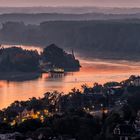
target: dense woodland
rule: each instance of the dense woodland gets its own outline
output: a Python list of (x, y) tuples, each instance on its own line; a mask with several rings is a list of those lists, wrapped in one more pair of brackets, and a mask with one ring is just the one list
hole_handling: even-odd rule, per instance
[(24, 50), (21, 48), (16, 47), (13, 47), (9, 48), (1, 48), (0, 51), (0, 71), (3, 72), (8, 72), (17, 71), (28, 72), (37, 71), (39, 68), (39, 55), (37, 51), (34, 51)]
[(116, 59), (139, 60), (140, 58), (139, 54), (140, 48), (140, 43), (139, 39), (140, 33), (140, 24), (138, 19), (133, 21), (129, 20), (115, 21), (107, 20), (109, 21), (56, 21), (44, 22), (39, 25), (26, 25), (22, 22), (10, 22), (4, 23), (2, 28), (0, 31), (0, 40), (2, 43), (6, 42), (13, 43), (28, 44), (43, 45), (47, 45), (53, 43), (57, 44), (59, 46), (68, 50), (74, 49), (75, 50), (86, 57), (103, 58)]
[[(124, 125), (128, 127), (134, 124), (137, 118), (137, 114), (140, 109), (140, 101), (139, 103), (140, 96), (139, 92), (140, 90), (140, 86), (135, 86), (127, 84), (132, 80), (138, 77), (132, 76), (126, 80), (119, 83), (117, 82), (108, 82), (103, 85), (95, 83), (93, 87), (88, 87), (82, 84), (83, 92), (78, 89), (72, 89), (72, 91), (67, 94), (63, 94), (58, 92), (49, 92), (45, 93), (43, 98), (38, 98), (33, 97), (26, 101), (16, 101), (6, 108), (0, 111), (0, 133), (5, 133), (19, 131), (22, 135), (21, 139), (25, 139), (30, 137), (34, 140), (38, 140), (42, 133), (43, 137), (39, 139), (44, 140), (48, 139), (55, 140), (68, 139), (83, 140), (117, 140), (120, 138), (112, 134), (115, 127), (119, 124)], [(32, 119), (30, 118), (20, 123), (16, 123), (15, 125), (10, 126), (10, 122), (18, 116), (17, 115), (25, 109), (30, 110), (34, 109), (35, 112), (40, 112), (40, 116), (43, 116), (42, 112), (47, 109), (51, 115), (44, 115), (44, 119), (42, 123), (39, 116), (37, 119)], [(90, 112), (96, 111), (96, 109), (101, 111), (102, 117), (97, 115), (92, 115)], [(132, 130), (132, 126), (130, 131), (128, 131), (128, 128), (124, 129), (124, 132), (133, 132), (129, 134), (133, 134), (137, 135), (135, 131)], [(107, 108), (110, 107), (110, 111), (107, 113), (104, 112), (105, 108)], [(114, 94), (112, 94), (111, 89), (114, 89)], [(117, 86), (119, 85), (118, 89), (112, 87)], [(103, 106), (98, 107), (101, 103)], [(119, 105), (115, 104), (119, 101)], [(3, 120), (4, 117), (7, 120)], [(102, 92), (102, 94), (99, 93)], [(16, 139), (19, 140), (19, 138)]]
[(43, 63), (50, 63), (52, 68), (54, 67), (59, 68), (61, 68), (67, 71), (72, 71), (79, 70), (80, 66), (79, 60), (75, 59), (74, 55), (66, 53), (65, 51), (54, 44), (51, 44), (43, 49), (42, 53), (40, 55), (36, 50), (34, 51), (30, 50), (26, 50), (18, 47), (5, 48), (1, 47), (0, 50), (0, 72), (16, 72), (14, 71), (23, 72), (42, 72), (39, 61), (43, 61)]
[(48, 47), (44, 48), (43, 53), (42, 51), (41, 58), (42, 58), (44, 62), (51, 62), (51, 65), (56, 67), (58, 68), (62, 68), (66, 71), (75, 71), (79, 70), (80, 66), (80, 64), (79, 60), (76, 59), (74, 55), (74, 52), (73, 54), (69, 54), (67, 53), (62, 49), (58, 47), (54, 44), (49, 45)]

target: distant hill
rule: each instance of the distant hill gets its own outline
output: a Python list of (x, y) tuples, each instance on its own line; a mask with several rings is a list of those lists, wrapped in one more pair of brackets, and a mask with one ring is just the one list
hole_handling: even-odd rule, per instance
[(139, 13), (131, 14), (112, 14), (96, 13), (91, 13), (75, 14), (71, 14), (55, 13), (34, 13), (36, 14), (14, 13), (4, 14), (0, 15), (0, 23), (2, 23), (10, 21), (17, 22), (21, 22), (21, 21), (25, 23), (26, 24), (35, 24), (37, 25), (41, 23), (41, 22), (48, 21), (78, 21), (95, 20), (113, 20), (130, 19), (140, 19), (140, 11)]
[(109, 20), (105, 21), (100, 20), (96, 21), (56, 21), (44, 22), (39, 25), (26, 25), (22, 22), (9, 22), (5, 23), (0, 31), (0, 43), (11, 43), (39, 45), (45, 46), (54, 43), (59, 46), (60, 46), (66, 50), (70, 50), (74, 49), (75, 51), (79, 53), (83, 56), (88, 57), (108, 59), (117, 59), (136, 60), (140, 60), (140, 20)]
[(37, 25), (45, 21), (76, 21), (95, 20), (111, 20), (116, 19), (114, 20), (123, 19), (140, 19), (140, 8), (120, 8), (100, 7), (0, 7), (0, 24), (6, 22), (10, 21), (19, 22), (23, 22), (26, 24), (35, 24)]
[(123, 8), (125, 7), (120, 8), (102, 7), (0, 7), (0, 14), (9, 13), (24, 13), (28, 14), (35, 13), (56, 13), (73, 14), (77, 14), (92, 13), (96, 13), (113, 14), (129, 14), (140, 13), (140, 8)]

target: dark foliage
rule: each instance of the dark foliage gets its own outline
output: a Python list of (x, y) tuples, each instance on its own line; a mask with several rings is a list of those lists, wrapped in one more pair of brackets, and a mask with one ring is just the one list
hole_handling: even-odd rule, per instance
[(52, 66), (54, 66), (60, 68), (64, 68), (66, 70), (78, 70), (80, 66), (80, 65), (79, 61), (75, 59), (74, 54), (69, 54), (63, 51), (64, 50), (58, 47), (54, 44), (52, 44), (50, 45), (43, 50), (42, 56), (45, 62), (51, 62)]
[(37, 51), (34, 51), (24, 50), (21, 48), (16, 47), (13, 47), (9, 48), (1, 48), (0, 51), (1, 52), (0, 55), (1, 60), (0, 61), (0, 71), (4, 71), (4, 72), (8, 71), (9, 72), (16, 71), (29, 72), (36, 71), (40, 68), (38, 68), (39, 62), (38, 63), (39, 59), (39, 55)]
[(122, 59), (127, 59), (136, 60), (140, 59), (139, 54), (140, 49), (139, 51), (140, 46), (139, 42), (140, 30), (140, 24), (138, 20), (138, 22), (118, 20), (118, 21), (109, 20), (107, 21), (56, 21), (44, 22), (37, 26), (31, 25), (24, 25), (23, 23), (13, 22), (8, 22), (4, 24), (1, 30), (0, 37), (2, 42), (24, 43), (33, 44), (48, 45), (52, 43), (53, 43), (57, 44), (63, 48), (71, 50), (72, 49), (73, 49), (85, 55), (83, 56), (103, 58)]

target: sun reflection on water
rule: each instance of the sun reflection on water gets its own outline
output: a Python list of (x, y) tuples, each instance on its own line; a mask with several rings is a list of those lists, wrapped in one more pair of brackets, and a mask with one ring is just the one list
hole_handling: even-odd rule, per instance
[[(71, 89), (75, 87), (80, 89), (82, 85), (86, 83), (87, 84), (91, 86), (94, 84), (92, 83), (98, 82), (102, 84), (109, 81), (117, 81), (119, 82), (127, 78), (131, 75), (139, 75), (140, 73), (140, 67), (139, 62), (119, 61), (111, 61), (99, 60), (95, 59), (91, 61), (87, 60), (84, 60), (80, 59), (81, 64), (82, 66), (79, 72), (70, 72), (58, 78), (52, 78), (46, 73), (42, 75), (43, 76), (35, 80), (20, 82), (14, 82), (0, 81), (0, 98), (1, 100), (0, 105), (0, 109), (6, 107), (16, 100), (26, 100), (34, 96), (35, 97), (42, 97), (44, 93), (48, 91), (52, 91), (57, 90), (61, 92), (68, 93)], [(30, 49), (34, 46), (23, 46), (21, 47), (28, 49), (26, 48)], [(37, 50), (41, 50), (43, 49), (37, 48)], [(7, 47), (9, 46), (4, 46)]]

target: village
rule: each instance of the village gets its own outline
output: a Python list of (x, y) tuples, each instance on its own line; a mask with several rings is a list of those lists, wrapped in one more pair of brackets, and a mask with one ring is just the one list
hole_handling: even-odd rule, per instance
[[(28, 131), (34, 133), (34, 128), (28, 128), (28, 126), (33, 121), (37, 121), (35, 124), (38, 122), (39, 126), (47, 124), (47, 121), (51, 119), (54, 120), (57, 118), (61, 120), (65, 115), (66, 117), (68, 112), (73, 116), (74, 111), (78, 116), (78, 112), (81, 111), (81, 114), (90, 115), (94, 119), (98, 119), (100, 123), (95, 125), (99, 125), (100, 129), (94, 137), (98, 140), (98, 137), (103, 137), (107, 139), (117, 139), (121, 140), (125, 139), (138, 139), (140, 136), (140, 121), (139, 96), (138, 96), (140, 88), (140, 76), (130, 76), (129, 79), (125, 80), (121, 82), (108, 82), (103, 85), (96, 83), (92, 87), (88, 87), (88, 85), (82, 85), (83, 91), (74, 88), (71, 92), (67, 94), (63, 94), (58, 92), (49, 92), (45, 93), (43, 98), (38, 99), (33, 97), (27, 101), (16, 101), (9, 106), (5, 109), (1, 110), (0, 115), (0, 123), (7, 126), (7, 130), (0, 130), (0, 137), (2, 140), (7, 139), (12, 136), (12, 137), (21, 135), (25, 132), (27, 140), (29, 138)], [(49, 138), (53, 140), (65, 139), (70, 140), (71, 138), (76, 139), (76, 138), (68, 133), (67, 138), (62, 134), (57, 132), (57, 134), (52, 134)], [(40, 131), (37, 139), (43, 139), (43, 137), (48, 138), (44, 133)], [(27, 128), (23, 131), (22, 127), (26, 124)], [(108, 120), (110, 122), (108, 126), (107, 124)], [(34, 138), (29, 137), (33, 140)], [(110, 126), (112, 128), (110, 131)], [(59, 131), (58, 129), (54, 131)], [(94, 125), (91, 127), (95, 127)]]

